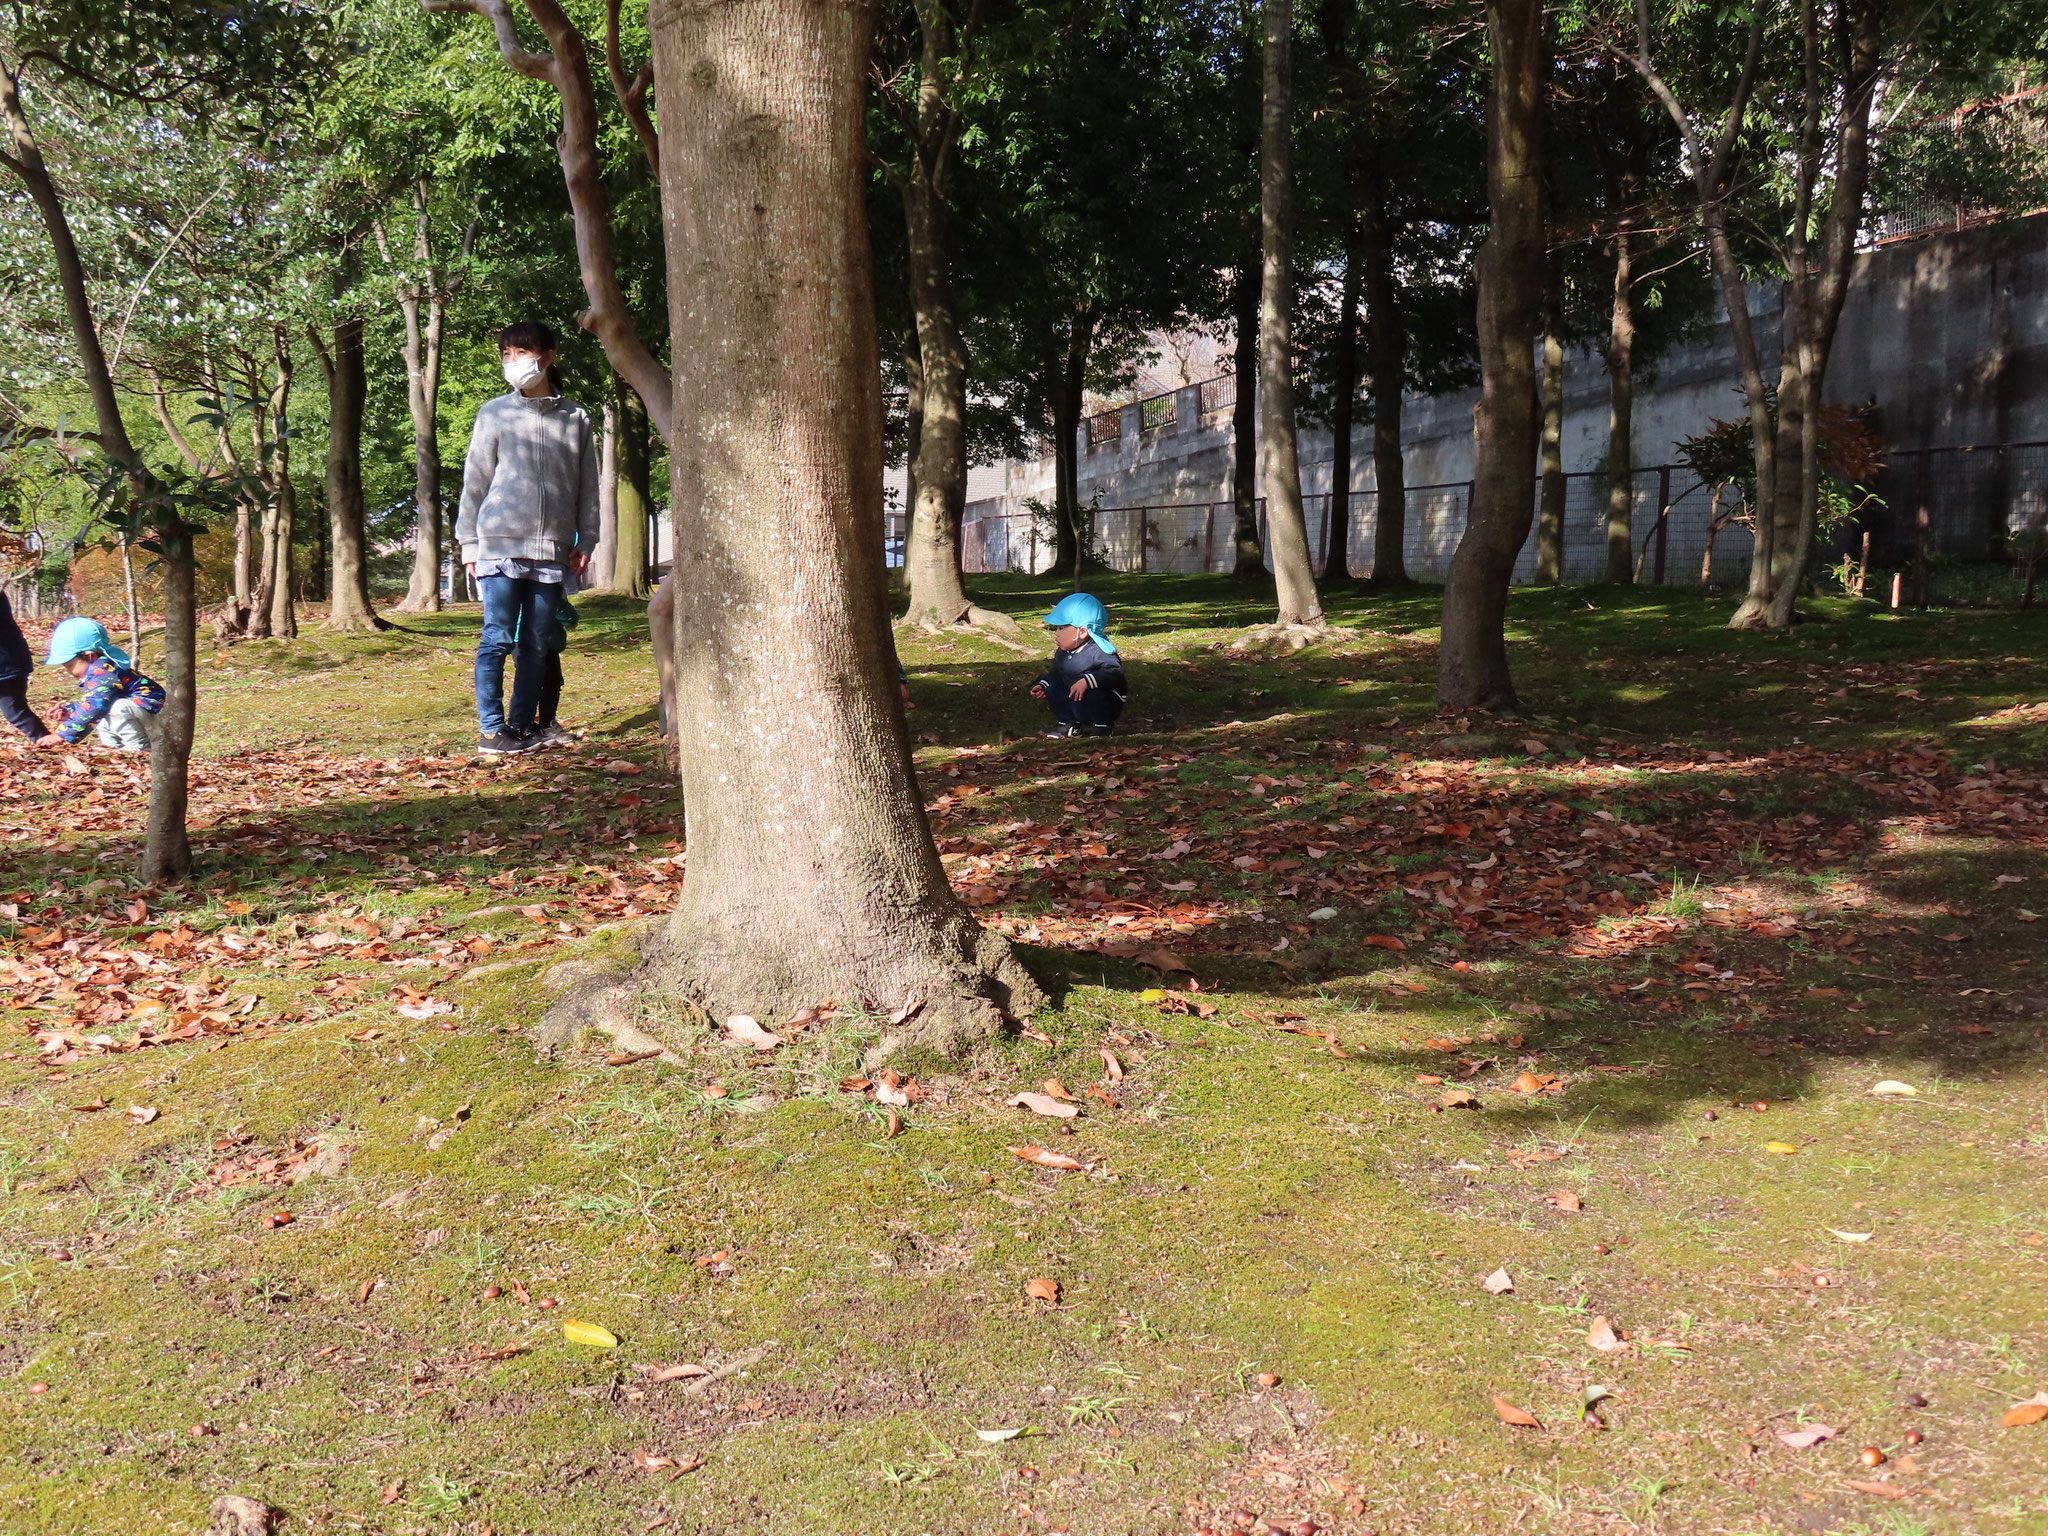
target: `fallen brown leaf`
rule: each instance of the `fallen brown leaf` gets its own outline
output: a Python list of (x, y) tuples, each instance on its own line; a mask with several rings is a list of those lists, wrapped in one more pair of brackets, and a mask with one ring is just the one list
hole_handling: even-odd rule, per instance
[(1022, 1092), (1005, 1101), (1005, 1107), (1022, 1107), (1040, 1115), (1066, 1119), (1075, 1117), (1079, 1112), (1074, 1102), (1062, 1102), (1060, 1098), (1044, 1093)]
[(1106, 1047), (1100, 1047), (1099, 1054), (1104, 1066), (1106, 1079), (1113, 1083), (1120, 1083), (1125, 1078), (1125, 1069), (1115, 1054)]
[(1033, 1278), (1028, 1281), (1025, 1287), (1025, 1292), (1028, 1297), (1057, 1305), (1060, 1299), (1061, 1286), (1058, 1281), (1045, 1278)]
[(2037, 1423), (2048, 1418), (2048, 1393), (2044, 1393), (2011, 1408), (2002, 1416), (2001, 1423), (2003, 1427), (2018, 1427)]
[(1404, 941), (1396, 937), (1380, 935), (1370, 935), (1363, 938), (1360, 942), (1367, 946), (1395, 952), (1404, 951), (1409, 947)]
[(1909, 1497), (1909, 1490), (1881, 1482), (1862, 1480), (1848, 1480), (1847, 1486), (1857, 1491), (1888, 1498), (1901, 1500)]
[(1501, 1422), (1510, 1426), (1542, 1429), (1543, 1425), (1535, 1416), (1526, 1410), (1516, 1406), (1500, 1395), (1495, 1395), (1492, 1400), (1494, 1409)]
[(674, 1458), (664, 1455), (656, 1455), (643, 1448), (636, 1447), (632, 1454), (632, 1461), (636, 1470), (649, 1471), (671, 1468), (677, 1464)]
[(1007, 1150), (1020, 1159), (1051, 1169), (1061, 1171), (1084, 1171), (1088, 1165), (1070, 1156), (1033, 1145), (1020, 1146), (1006, 1146)]
[(1067, 1090), (1059, 1078), (1046, 1079), (1042, 1086), (1044, 1094), (1056, 1100), (1075, 1101), (1075, 1096)]
[(1566, 1190), (1555, 1192), (1544, 1197), (1545, 1202), (1562, 1212), (1577, 1213), (1583, 1209), (1581, 1200), (1575, 1193)]
[(620, 1051), (609, 1053), (605, 1059), (605, 1065), (609, 1067), (622, 1067), (658, 1057), (661, 1053), (658, 1049), (639, 1052), (630, 1052)]
[(1496, 1270), (1481, 1281), (1482, 1288), (1492, 1295), (1500, 1295), (1513, 1292), (1514, 1288), (1513, 1281), (1504, 1267)]
[(1807, 1449), (1835, 1437), (1839, 1432), (1836, 1428), (1823, 1424), (1815, 1424), (1794, 1430), (1781, 1430), (1776, 1432), (1776, 1438), (1792, 1449)]
[(396, 1503), (403, 1496), (403, 1482), (394, 1482), (383, 1487), (381, 1491), (379, 1501), (381, 1505), (388, 1506)]
[(1616, 1352), (1627, 1349), (1626, 1337), (1612, 1326), (1608, 1318), (1596, 1314), (1586, 1339), (1587, 1344), (1594, 1349), (1603, 1352)]

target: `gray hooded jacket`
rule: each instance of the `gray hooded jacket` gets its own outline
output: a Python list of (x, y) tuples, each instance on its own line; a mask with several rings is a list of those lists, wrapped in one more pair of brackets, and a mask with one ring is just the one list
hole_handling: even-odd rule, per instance
[(589, 417), (580, 405), (559, 396), (527, 397), (514, 392), (490, 399), (478, 410), (466, 458), (456, 534), (464, 563), (501, 558), (564, 562), (578, 549), (587, 554), (596, 546), (599, 530), (599, 463)]

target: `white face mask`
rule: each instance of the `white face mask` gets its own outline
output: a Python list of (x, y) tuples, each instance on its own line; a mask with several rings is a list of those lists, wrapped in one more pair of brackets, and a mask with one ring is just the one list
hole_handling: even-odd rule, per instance
[(507, 384), (516, 390), (524, 390), (542, 377), (544, 371), (537, 359), (524, 354), (504, 361), (502, 372)]

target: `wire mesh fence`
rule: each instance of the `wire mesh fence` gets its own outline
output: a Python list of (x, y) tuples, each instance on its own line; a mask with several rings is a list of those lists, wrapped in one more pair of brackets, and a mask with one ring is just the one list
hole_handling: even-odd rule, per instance
[[(1902, 604), (2017, 604), (2027, 600), (2036, 566), (2048, 566), (2048, 441), (1897, 451), (1853, 520), (1816, 541), (1813, 564), (1876, 597), (1886, 597), (1895, 576)], [(1746, 581), (1753, 542), (1739, 488), (1702, 482), (1682, 465), (1640, 468), (1628, 478), (1625, 565), (1631, 580), (1650, 585), (1729, 589)], [(1137, 574), (1227, 573), (1235, 567), (1235, 502), (1219, 500), (1094, 508), (1089, 514), (1090, 558), (1115, 571)], [(1401, 543), (1404, 574), (1415, 581), (1442, 582), (1465, 529), (1472, 491), (1469, 481), (1406, 487), (1402, 501)], [(1609, 576), (1613, 478), (1599, 470), (1562, 476), (1562, 581), (1574, 584), (1601, 582)], [(1046, 573), (1055, 561), (1055, 536), (1049, 518), (1018, 512), (972, 518), (962, 528), (962, 567), (968, 572)], [(1381, 495), (1368, 489), (1349, 496), (1345, 570), (1357, 578), (1376, 577)], [(1319, 577), (1330, 575), (1331, 496), (1304, 497), (1308, 541)], [(1519, 584), (1536, 580), (1538, 525), (1533, 522), (1512, 577)], [(905, 523), (900, 512), (884, 521), (888, 563), (901, 565)], [(1255, 503), (1258, 539), (1269, 552), (1264, 499)]]

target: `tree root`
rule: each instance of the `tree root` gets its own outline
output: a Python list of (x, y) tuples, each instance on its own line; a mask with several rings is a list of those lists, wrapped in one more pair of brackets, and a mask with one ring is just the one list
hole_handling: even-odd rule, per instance
[[(622, 1052), (657, 1053), (666, 1064), (685, 1065), (685, 1058), (637, 1022), (642, 997), (674, 1000), (718, 1017), (742, 1012), (769, 1024), (827, 996), (847, 996), (845, 975), (801, 978), (779, 969), (706, 950), (680, 949), (664, 938), (648, 941), (638, 970), (592, 962), (570, 962), (543, 978), (568, 985), (529, 1034), (537, 1050), (552, 1056), (588, 1029), (606, 1035)], [(1043, 990), (1001, 936), (978, 928), (972, 954), (953, 962), (936, 955), (909, 984), (908, 996), (865, 998), (868, 1008), (897, 1020), (865, 1055), (871, 1069), (906, 1049), (919, 1048), (954, 1057), (1010, 1027), (1013, 1016), (1044, 1002)]]
[(1334, 627), (1321, 618), (1308, 623), (1277, 623), (1252, 627), (1230, 642), (1229, 649), (1235, 652), (1277, 654), (1283, 651), (1291, 653), (1332, 637)]
[(1021, 643), (1025, 632), (1009, 615), (970, 604), (963, 612), (951, 619), (942, 619), (936, 610), (909, 615), (904, 622), (912, 624), (924, 633), (936, 635), (970, 629), (979, 633), (982, 638), (1024, 654), (1037, 654), (1030, 646)]

